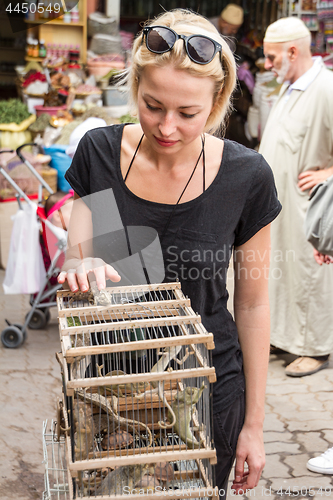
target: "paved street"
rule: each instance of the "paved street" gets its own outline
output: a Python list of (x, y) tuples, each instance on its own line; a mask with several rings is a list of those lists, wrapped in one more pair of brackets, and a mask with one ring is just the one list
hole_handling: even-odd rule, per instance
[[(55, 309), (52, 310), (52, 318), (47, 331), (29, 330), (25, 344), (18, 349), (9, 350), (0, 345), (0, 380), (1, 384), (0, 409), (0, 500), (30, 500), (41, 499), (44, 488), (44, 472), (42, 446), (42, 420), (56, 418), (55, 405), (61, 394), (60, 374), (54, 353), (60, 349), (59, 338)], [(267, 456), (265, 469), (259, 485), (247, 498), (262, 498), (270, 496), (275, 499), (293, 496), (320, 499), (333, 496), (333, 476), (324, 476), (307, 471), (306, 463), (309, 458), (324, 451), (333, 444), (333, 359), (329, 368), (311, 376), (295, 379), (284, 376), (284, 366), (295, 358), (290, 355), (273, 355), (270, 360), (267, 394), (267, 411), (265, 425), (265, 439)], [(4, 296), (1, 287), (0, 330), (6, 327), (5, 318), (12, 322), (23, 323), (28, 307), (27, 296)], [(0, 284), (4, 278), (4, 271), (0, 271)]]

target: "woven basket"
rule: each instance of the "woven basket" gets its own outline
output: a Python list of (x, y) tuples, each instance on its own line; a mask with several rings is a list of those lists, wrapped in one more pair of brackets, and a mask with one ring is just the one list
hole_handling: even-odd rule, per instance
[(114, 53), (118, 54), (122, 53), (121, 36), (112, 36), (104, 34), (97, 34), (92, 37), (90, 45), (90, 50), (96, 54), (100, 55), (101, 54), (107, 54)]
[(97, 12), (90, 14), (88, 21), (88, 36), (91, 37), (97, 34), (107, 34), (113, 36), (119, 35), (118, 24), (115, 17), (108, 18), (104, 14)]
[[(57, 190), (57, 181), (58, 171), (55, 169), (48, 166), (43, 165), (40, 172), (42, 177), (54, 192), (58, 191)], [(48, 191), (44, 188), (43, 189), (43, 197), (48, 197), (49, 195)]]

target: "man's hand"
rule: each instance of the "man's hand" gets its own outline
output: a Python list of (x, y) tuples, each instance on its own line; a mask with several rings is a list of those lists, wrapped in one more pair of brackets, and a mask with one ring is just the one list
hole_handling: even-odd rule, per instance
[(105, 289), (106, 285), (106, 279), (109, 279), (114, 282), (119, 282), (121, 278), (116, 270), (111, 266), (105, 263), (102, 259), (96, 258), (86, 258), (84, 259), (71, 259), (66, 261), (58, 277), (58, 283), (63, 284), (66, 280), (71, 291), (76, 293), (79, 289), (83, 292), (87, 292), (90, 286), (88, 278), (88, 274), (91, 273), (95, 276), (93, 278), (99, 290)]
[[(246, 489), (251, 489), (257, 486), (263, 469), (265, 464), (265, 454), (263, 440), (263, 431), (261, 427), (256, 428), (248, 426), (245, 424), (239, 436), (236, 451), (235, 478), (231, 487), (235, 492), (235, 494), (245, 494)], [(245, 468), (245, 461), (248, 466), (248, 472)]]
[(318, 184), (325, 181), (329, 177), (333, 174), (333, 167), (319, 170), (309, 170), (298, 175), (298, 180), (299, 178), (298, 187), (302, 190), (300, 191), (305, 191), (311, 189)]
[(315, 249), (313, 250), (314, 258), (319, 265), (333, 263), (333, 258), (328, 255), (325, 255), (319, 252), (319, 251)]

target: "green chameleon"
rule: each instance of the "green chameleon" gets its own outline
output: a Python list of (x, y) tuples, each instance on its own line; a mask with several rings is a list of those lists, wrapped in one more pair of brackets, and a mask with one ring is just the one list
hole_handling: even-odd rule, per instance
[[(177, 395), (171, 405), (176, 419), (174, 426), (174, 430), (182, 440), (190, 447), (198, 448), (200, 444), (194, 436), (190, 427), (190, 423), (195, 409), (195, 406), (198, 402), (205, 387), (204, 382), (200, 388), (194, 387), (188, 387)], [(173, 418), (170, 412), (169, 419)], [(194, 431), (198, 429), (193, 427)]]

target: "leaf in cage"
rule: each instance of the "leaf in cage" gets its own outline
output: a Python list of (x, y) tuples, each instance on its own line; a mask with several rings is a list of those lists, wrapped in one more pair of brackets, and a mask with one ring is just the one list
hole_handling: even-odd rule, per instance
[(77, 316), (73, 316), (75, 317), (68, 317), (67, 319), (67, 323), (68, 327), (79, 326), (82, 324), (79, 317)]

